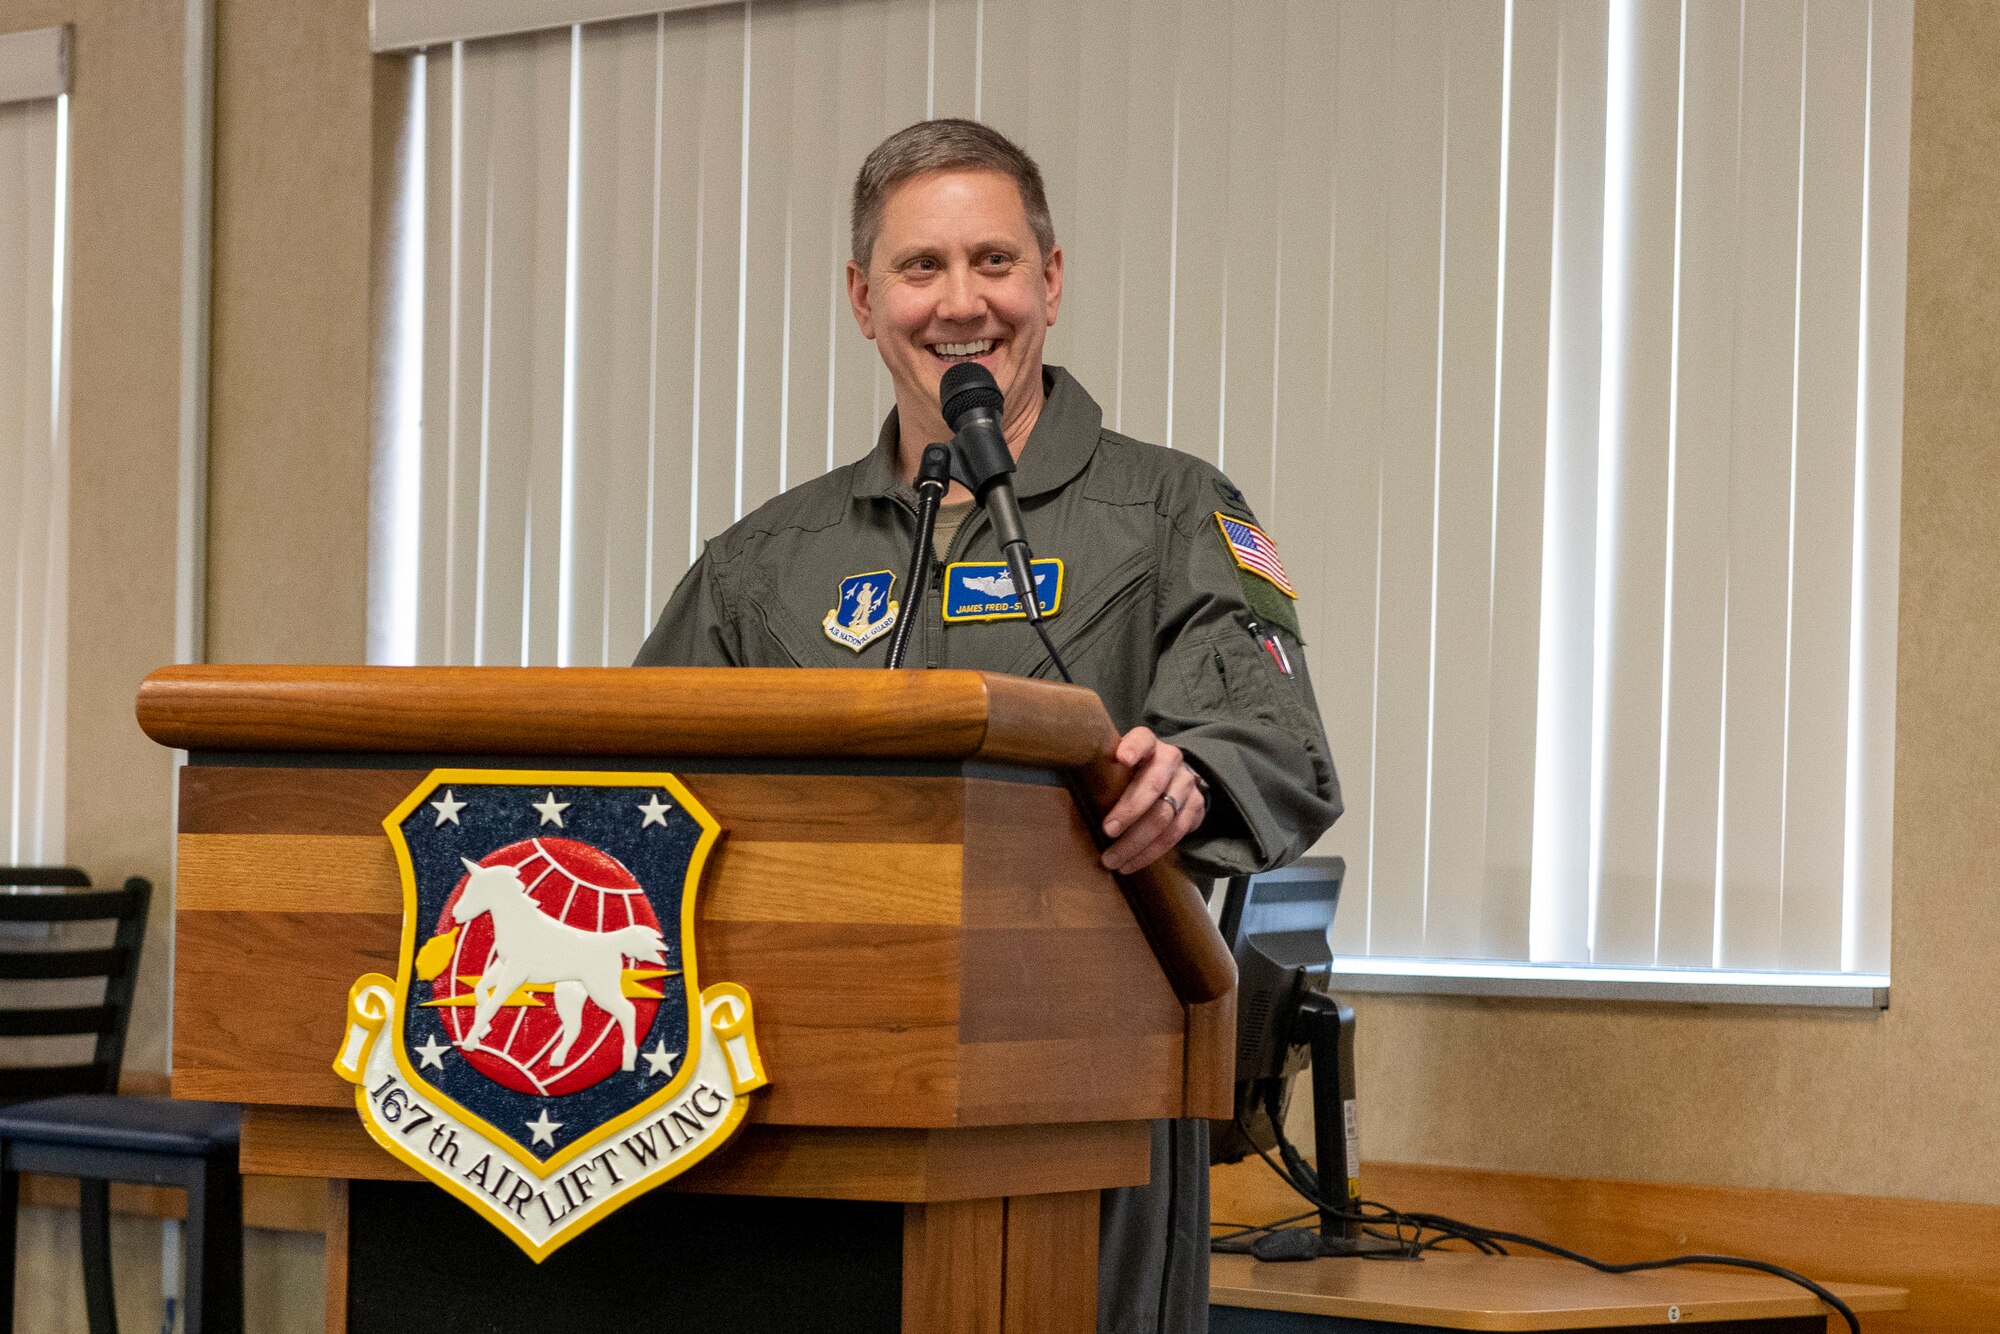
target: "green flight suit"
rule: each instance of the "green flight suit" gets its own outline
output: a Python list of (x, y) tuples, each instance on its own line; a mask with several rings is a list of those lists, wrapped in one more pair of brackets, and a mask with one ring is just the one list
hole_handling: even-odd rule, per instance
[[(1144, 723), (1182, 748), (1211, 786), (1209, 817), (1179, 848), (1184, 862), (1198, 876), (1225, 876), (1267, 869), (1298, 858), (1339, 814), (1341, 799), (1288, 598), (1265, 578), (1240, 568), (1216, 515), (1254, 522), (1241, 494), (1218, 470), (1193, 456), (1140, 443), (1103, 428), (1101, 409), (1069, 374), (1053, 366), (1045, 370), (1046, 403), (1019, 460), (1015, 483), (1034, 556), (1062, 560), (1062, 594), (1046, 625), (1075, 682), (1096, 690), (1120, 732)], [(915, 495), (896, 472), (899, 424), (892, 410), (871, 455), (777, 496), (713, 540), (669, 600), (636, 665), (882, 666), (890, 637), (882, 608), (898, 601), (897, 617), (918, 615), (905, 666), (960, 668), (1058, 678), (1045, 649), (1024, 619), (945, 622), (944, 569), (934, 567), (924, 607), (909, 607), (897, 596), (915, 536)], [(1207, 1141), (1205, 1122), (1158, 1123), (1150, 1185), (1105, 1192), (1100, 1253), (1101, 1334), (1178, 1334), (1207, 1328)], [(951, 560), (999, 561), (987, 515), (975, 511), (952, 541)], [(855, 617), (842, 581), (872, 575)]]

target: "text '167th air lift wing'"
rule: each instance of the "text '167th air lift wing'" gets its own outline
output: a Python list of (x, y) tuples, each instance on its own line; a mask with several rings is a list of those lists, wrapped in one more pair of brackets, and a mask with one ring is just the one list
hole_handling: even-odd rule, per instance
[(745, 989), (727, 982), (698, 986), (694, 932), (696, 883), (721, 828), (672, 774), (437, 769), (384, 820), (403, 879), (404, 917), (397, 978), (366, 973), (350, 991), (347, 1033), (333, 1068), (356, 1086), (356, 1105), (369, 1134), (388, 1151), (483, 1215), (538, 1261), (627, 1202), (685, 1170), (719, 1146), (743, 1119), (747, 1094), (765, 1083)]

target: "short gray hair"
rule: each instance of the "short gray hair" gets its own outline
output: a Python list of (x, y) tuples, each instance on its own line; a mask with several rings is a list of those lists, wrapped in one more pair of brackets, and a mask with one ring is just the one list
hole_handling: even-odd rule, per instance
[(869, 264), (887, 198), (894, 189), (917, 176), (952, 170), (989, 170), (1007, 177), (1015, 183), (1044, 260), (1055, 247), (1054, 229), (1039, 168), (1032, 158), (1000, 132), (973, 120), (942, 118), (919, 122), (893, 134), (868, 154), (856, 178), (853, 193), (851, 224), (854, 261), (865, 270)]

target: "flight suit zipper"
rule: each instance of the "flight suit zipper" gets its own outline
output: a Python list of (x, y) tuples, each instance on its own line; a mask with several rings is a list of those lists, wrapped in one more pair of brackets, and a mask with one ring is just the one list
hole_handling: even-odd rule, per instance
[(923, 612), (926, 668), (938, 668), (941, 649), (942, 629), (942, 587), (945, 565), (933, 555), (931, 559), (931, 573)]
[(925, 614), (926, 666), (935, 669), (941, 665), (944, 630), (942, 611), (946, 567), (968, 542), (972, 533), (987, 517), (982, 507), (968, 515), (955, 532), (942, 561), (934, 557)]

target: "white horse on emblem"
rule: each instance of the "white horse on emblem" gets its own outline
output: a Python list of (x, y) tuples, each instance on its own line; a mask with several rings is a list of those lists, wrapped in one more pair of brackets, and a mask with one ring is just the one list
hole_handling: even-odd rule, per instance
[(623, 1039), (622, 1070), (635, 1070), (637, 1053), (636, 1008), (623, 992), (624, 960), (664, 962), (665, 949), (659, 931), (639, 923), (603, 933), (578, 929), (544, 913), (525, 888), (515, 867), (504, 865), (485, 867), (461, 857), (469, 875), (451, 913), (453, 920), (462, 926), (490, 912), (494, 939), (491, 960), (474, 987), (475, 1011), (472, 1025), (459, 1045), (467, 1051), (479, 1045), (502, 1004), (522, 986), (553, 984), (555, 1007), (561, 1022), (560, 1039), (550, 1059), (561, 1067), (579, 1034), (585, 998), (596, 1002), (619, 1025)]

